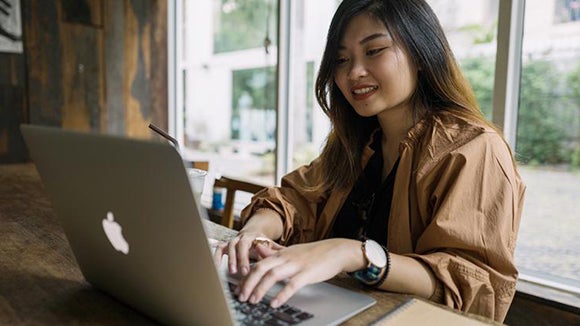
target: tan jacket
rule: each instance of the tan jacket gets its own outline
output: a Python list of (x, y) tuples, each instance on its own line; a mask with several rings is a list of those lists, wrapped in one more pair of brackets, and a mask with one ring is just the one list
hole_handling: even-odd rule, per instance
[[(414, 126), (400, 145), (400, 156), (388, 226), (388, 249), (394, 253), (413, 257), (430, 266), (441, 286), (432, 299), (461, 310), (503, 321), (514, 295), (518, 273), (514, 261), (514, 252), (522, 209), (525, 187), (514, 166), (511, 153), (502, 139), (494, 130), (465, 121), (448, 113), (441, 113), (425, 119)], [(309, 165), (301, 167), (285, 176), (280, 187), (266, 189), (254, 196), (251, 203), (241, 213), (245, 221), (259, 208), (267, 207), (275, 210), (283, 217), (284, 229), (280, 242), (286, 244), (315, 241), (328, 237), (334, 220), (351, 189), (334, 190), (328, 193), (319, 193), (307, 190), (320, 166), (317, 159)], [(363, 165), (374, 154), (373, 149), (366, 147), (363, 154)]]

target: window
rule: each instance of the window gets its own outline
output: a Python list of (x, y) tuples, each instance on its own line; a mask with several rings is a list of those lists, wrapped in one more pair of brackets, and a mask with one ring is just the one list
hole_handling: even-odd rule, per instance
[[(314, 97), (314, 82), (331, 17), (341, 0), (177, 0), (177, 16), (175, 78), (174, 132), (183, 145), (183, 155), (190, 159), (209, 160), (213, 171), (268, 184), (278, 183), (281, 175), (311, 160), (318, 155), (329, 129), (328, 121), (319, 108)], [(514, 149), (527, 190), (516, 253), (516, 261), (523, 279), (580, 292), (580, 220), (578, 216), (580, 192), (580, 26), (578, 0), (471, 0), (427, 0), (438, 15), (460, 64), (473, 87), (484, 114), (506, 131), (506, 137)], [(504, 55), (506, 44), (522, 44), (522, 52), (513, 58)], [(518, 23), (516, 16), (522, 18), (523, 33), (513, 33), (509, 26)], [(513, 9), (504, 25), (506, 6)], [(517, 71), (517, 77), (510, 76), (509, 71)]]
[[(558, 283), (564, 287), (580, 287), (580, 225), (578, 201), (580, 194), (580, 22), (564, 26), (544, 18), (554, 5), (554, 1), (526, 0), (521, 62), (522, 64), (516, 144), (516, 152), (520, 167), (520, 172), (527, 185), (526, 199), (516, 253), (516, 261), (522, 274)], [(554, 7), (569, 9), (570, 17), (577, 17), (580, 1), (561, 1), (557, 0)]]
[(274, 160), (276, 121), (277, 27), (278, 6), (276, 0), (177, 0), (175, 9), (176, 37), (176, 94), (175, 133), (181, 145), (182, 155), (189, 160), (202, 160), (210, 162), (210, 177), (206, 178), (209, 185), (204, 188), (209, 189), (216, 174), (226, 173), (230, 176), (247, 179), (264, 184), (274, 184)]
[[(326, 39), (326, 32), (339, 0), (304, 1), (244, 0), (178, 0), (175, 7), (176, 39), (176, 93), (175, 132), (182, 148), (182, 153), (188, 160), (209, 160), (212, 173), (226, 173), (231, 176), (266, 184), (275, 184), (280, 176), (301, 165), (309, 162), (318, 155), (329, 129), (329, 123), (314, 99), (314, 81)], [(277, 39), (279, 34), (289, 35), (281, 46)], [(284, 60), (281, 67), (277, 61), (279, 47)], [(278, 21), (278, 12), (284, 13), (285, 21)], [(285, 29), (279, 32), (278, 25)]]

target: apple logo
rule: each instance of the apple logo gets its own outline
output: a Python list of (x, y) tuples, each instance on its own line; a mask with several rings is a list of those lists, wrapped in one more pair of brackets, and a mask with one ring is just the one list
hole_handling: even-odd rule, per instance
[(116, 250), (121, 252), (125, 254), (129, 254), (129, 245), (123, 236), (122, 232), (122, 228), (115, 220), (114, 222), (114, 217), (113, 213), (109, 211), (106, 218), (102, 220), (102, 225), (106, 235), (108, 239), (112, 245)]

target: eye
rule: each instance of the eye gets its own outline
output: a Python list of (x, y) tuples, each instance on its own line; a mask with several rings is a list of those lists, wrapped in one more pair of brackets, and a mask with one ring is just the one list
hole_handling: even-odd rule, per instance
[(387, 48), (385, 47), (381, 47), (379, 48), (375, 48), (371, 49), (366, 52), (367, 55), (372, 56), (378, 54), (383, 51), (383, 50)]
[(339, 65), (341, 65), (347, 62), (348, 60), (348, 58), (346, 57), (340, 57), (336, 60), (336, 64)]

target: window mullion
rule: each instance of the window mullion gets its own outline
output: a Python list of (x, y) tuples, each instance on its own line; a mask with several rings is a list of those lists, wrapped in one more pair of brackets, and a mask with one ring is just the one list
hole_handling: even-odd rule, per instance
[(168, 26), (167, 30), (168, 52), (168, 110), (167, 124), (168, 122), (168, 133), (174, 137), (176, 137), (176, 127), (178, 120), (176, 114), (177, 101), (176, 86), (177, 76), (180, 73), (177, 69), (177, 62), (178, 58), (177, 56), (179, 44), (176, 33), (179, 29), (177, 28), (178, 22), (176, 16), (178, 1), (174, 0), (170, 0), (168, 3)]
[(277, 86), (277, 115), (276, 138), (276, 156), (275, 183), (279, 184), (282, 176), (288, 172), (292, 152), (290, 138), (291, 114), (289, 114), (291, 103), (291, 90), (292, 84), (290, 80), (291, 71), (290, 52), (291, 4), (291, 0), (278, 0), (278, 53)]
[(508, 143), (514, 149), (516, 142), (517, 120), (517, 113), (519, 102), (520, 79), (521, 73), (521, 58), (523, 38), (523, 31), (525, 0), (500, 0), (498, 18), (498, 27), (497, 46), (493, 103), (493, 110), (492, 119), (495, 124), (501, 128)]

